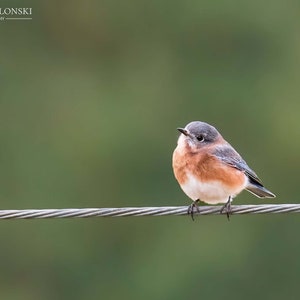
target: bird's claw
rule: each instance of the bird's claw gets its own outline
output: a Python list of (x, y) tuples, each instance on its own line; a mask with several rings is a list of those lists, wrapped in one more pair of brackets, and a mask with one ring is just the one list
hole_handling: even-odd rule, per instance
[(232, 213), (231, 202), (231, 198), (230, 196), (228, 200), (221, 209), (220, 212), (220, 214), (223, 214), (224, 211), (226, 211), (226, 213), (228, 221), (230, 220), (230, 216)]
[(193, 202), (192, 204), (188, 206), (187, 214), (190, 215), (191, 215), (192, 220), (194, 221), (194, 208), (195, 208), (197, 213), (201, 212), (200, 211), (199, 207), (197, 203), (199, 202), (199, 199), (194, 201)]

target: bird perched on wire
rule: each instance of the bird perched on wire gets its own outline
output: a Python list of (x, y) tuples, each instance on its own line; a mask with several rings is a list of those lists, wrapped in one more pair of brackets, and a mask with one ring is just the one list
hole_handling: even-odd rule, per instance
[(204, 122), (196, 121), (186, 124), (185, 128), (177, 128), (180, 133), (178, 140), (177, 146), (173, 154), (173, 168), (174, 174), (180, 186), (187, 196), (191, 198), (194, 202), (188, 207), (188, 212), (193, 218), (194, 208), (199, 212), (198, 202), (202, 201), (209, 204), (225, 203), (220, 212), (221, 213), (226, 212), (228, 220), (231, 212), (231, 203), (233, 198), (245, 189), (252, 193), (259, 198), (272, 198), (276, 196), (264, 187), (261, 181), (253, 170), (247, 164), (238, 153), (221, 135), (216, 128)]

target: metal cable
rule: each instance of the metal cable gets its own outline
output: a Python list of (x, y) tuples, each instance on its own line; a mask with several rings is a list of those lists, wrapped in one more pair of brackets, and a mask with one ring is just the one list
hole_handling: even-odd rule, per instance
[[(169, 206), (167, 207), (135, 207), (113, 208), (93, 208), (71, 209), (37, 209), (15, 210), (0, 210), (0, 219), (27, 219), (58, 218), (76, 218), (99, 217), (117, 217), (140, 216), (156, 216), (179, 215), (187, 215), (187, 206)], [(232, 214), (252, 214), (287, 213), (300, 213), (300, 204), (273, 204), (271, 205), (231, 205)], [(199, 206), (199, 212), (194, 211), (194, 215), (220, 215), (221, 206)], [(226, 212), (221, 213), (226, 215)]]

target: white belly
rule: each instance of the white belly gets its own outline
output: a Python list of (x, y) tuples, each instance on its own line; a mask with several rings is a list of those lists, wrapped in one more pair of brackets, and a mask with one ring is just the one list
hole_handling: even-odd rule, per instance
[(200, 200), (209, 204), (226, 203), (228, 200), (229, 196), (235, 197), (239, 193), (246, 187), (248, 180), (246, 176), (245, 177), (244, 185), (237, 188), (231, 188), (223, 184), (219, 181), (213, 181), (202, 183), (192, 175), (189, 174), (187, 179), (185, 183), (181, 186), (182, 190), (187, 194), (187, 196), (194, 200), (200, 199)]

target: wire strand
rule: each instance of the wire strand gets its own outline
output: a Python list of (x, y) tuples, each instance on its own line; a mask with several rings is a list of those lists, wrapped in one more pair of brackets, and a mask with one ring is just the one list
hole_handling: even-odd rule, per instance
[[(178, 216), (187, 215), (187, 211), (188, 207), (184, 206), (170, 206), (166, 207), (134, 207), (112, 208), (86, 208), (64, 209), (36, 209), (14, 210), (0, 210), (0, 219), (34, 219), (57, 218), (77, 218), (100, 217), (119, 217), (142, 216), (168, 216), (173, 215)], [(231, 207), (233, 215), (238, 214), (249, 214), (292, 213), (300, 213), (300, 204), (273, 204), (271, 205), (232, 205)], [(199, 211), (195, 211), (193, 215), (221, 215), (220, 211), (222, 207), (220, 206), (200, 206)], [(226, 212), (221, 213), (226, 215)]]

